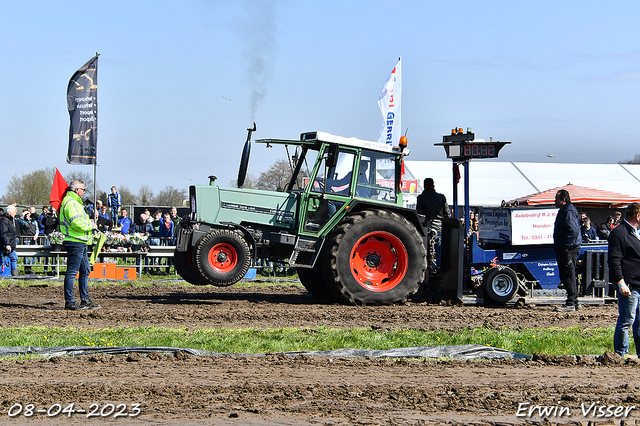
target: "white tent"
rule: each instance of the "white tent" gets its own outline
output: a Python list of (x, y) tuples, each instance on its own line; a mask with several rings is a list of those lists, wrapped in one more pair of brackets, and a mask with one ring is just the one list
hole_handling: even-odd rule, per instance
[[(503, 200), (509, 200), (563, 186), (569, 183), (590, 188), (612, 191), (640, 198), (640, 165), (616, 164), (535, 163), (519, 162), (502, 162), (478, 160), (469, 162), (470, 188), (470, 206), (499, 206)], [(405, 166), (419, 182), (419, 194), (422, 190), (422, 183), (425, 178), (430, 177), (434, 179), (436, 190), (444, 194), (451, 205), (453, 201), (453, 186), (452, 161), (406, 161)], [(464, 205), (464, 167), (460, 166), (461, 181), (458, 185), (458, 205)], [(405, 196), (409, 208), (413, 198)]]

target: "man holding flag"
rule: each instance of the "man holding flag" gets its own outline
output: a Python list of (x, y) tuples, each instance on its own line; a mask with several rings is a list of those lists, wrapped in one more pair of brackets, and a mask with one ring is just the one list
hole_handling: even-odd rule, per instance
[[(88, 292), (88, 279), (91, 269), (88, 256), (88, 246), (92, 241), (92, 235), (94, 226), (84, 209), (82, 199), (85, 192), (85, 183), (77, 179), (72, 180), (61, 203), (60, 214), (60, 228), (65, 237), (63, 245), (67, 253), (67, 267), (64, 282), (65, 309), (70, 310), (96, 309), (101, 307), (90, 300)], [(73, 295), (73, 286), (77, 272), (79, 274), (78, 279), (81, 304), (77, 303)]]

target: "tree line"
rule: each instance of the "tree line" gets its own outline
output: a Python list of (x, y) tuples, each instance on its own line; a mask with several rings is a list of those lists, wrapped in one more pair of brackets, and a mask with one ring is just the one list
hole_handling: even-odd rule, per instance
[[(267, 170), (261, 173), (257, 178), (251, 173), (247, 174), (243, 187), (246, 188), (275, 191), (284, 191), (291, 178), (293, 170), (292, 167), (287, 159), (279, 159), (274, 162)], [(229, 183), (230, 186), (237, 186), (237, 180), (234, 180)]]
[[(29, 173), (20, 175), (14, 175), (10, 178), (3, 200), (5, 204), (15, 203), (21, 205), (30, 205), (41, 206), (49, 203), (49, 197), (55, 173), (55, 167), (35, 170)], [(134, 192), (126, 186), (117, 187), (124, 205), (161, 206), (182, 206), (187, 198), (187, 189), (177, 189), (172, 186), (168, 186), (156, 193), (147, 185), (141, 185), (138, 191)], [(251, 174), (247, 175), (243, 187), (263, 190), (284, 191), (290, 179), (292, 172), (292, 167), (287, 159), (278, 159), (267, 170), (259, 174), (257, 178)], [(85, 172), (73, 171), (64, 176), (67, 183), (76, 178), (83, 181), (87, 190), (85, 198), (93, 201), (93, 178), (91, 173)], [(97, 188), (97, 197), (106, 205), (110, 187), (104, 190)], [(232, 180), (229, 185), (236, 186), (237, 180)]]
[[(36, 170), (26, 174), (11, 176), (3, 200), (5, 204), (11, 204), (43, 206), (49, 203), (49, 198), (55, 173), (55, 167)], [(182, 206), (187, 197), (186, 189), (177, 189), (171, 186), (167, 186), (156, 194), (149, 185), (142, 185), (136, 194), (126, 186), (121, 186), (117, 188), (121, 196), (123, 205), (164, 206)], [(87, 190), (85, 198), (90, 200), (94, 199), (93, 188), (93, 178), (90, 173), (74, 171), (64, 176), (67, 183), (76, 178), (83, 181)], [(97, 198), (107, 205), (107, 194), (110, 193), (110, 189), (103, 190), (96, 188)]]

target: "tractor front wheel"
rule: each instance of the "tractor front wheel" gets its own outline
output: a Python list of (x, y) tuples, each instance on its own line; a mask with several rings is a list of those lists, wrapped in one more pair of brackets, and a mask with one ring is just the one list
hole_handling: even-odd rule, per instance
[(195, 285), (210, 285), (211, 283), (202, 275), (200, 273), (193, 263), (193, 249), (191, 249), (187, 252), (181, 252), (177, 250), (174, 251), (173, 263), (176, 273), (189, 283)]
[(251, 257), (249, 247), (245, 239), (239, 234), (231, 230), (225, 229), (217, 229), (208, 233), (199, 240), (196, 245), (195, 258), (195, 262), (199, 272), (209, 280), (211, 284), (218, 286), (227, 286), (232, 285), (241, 280), (245, 275), (249, 267)]

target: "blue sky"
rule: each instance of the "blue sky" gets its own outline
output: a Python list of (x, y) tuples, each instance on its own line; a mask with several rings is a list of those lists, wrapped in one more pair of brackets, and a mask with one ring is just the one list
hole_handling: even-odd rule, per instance
[[(629, 1), (376, 1), (226, 0), (53, 2), (51, 1), (0, 2), (2, 66), (0, 70), (0, 139), (2, 143), (0, 194), (4, 193), (10, 177), (46, 167), (58, 167), (64, 174), (72, 170), (93, 173), (93, 167), (66, 165), (69, 120), (66, 108), (66, 88), (70, 76), (99, 50), (98, 91), (98, 188), (123, 185), (135, 192), (146, 183), (156, 192), (169, 185), (178, 188), (207, 181), (208, 175), (216, 175), (223, 186), (235, 179), (247, 128), (257, 122), (256, 138), (298, 138), (300, 133), (317, 130), (375, 141), (383, 119), (376, 102), (382, 86), (401, 55), (403, 67), (402, 128), (407, 129), (411, 160), (445, 160), (444, 149), (433, 146), (454, 127), (471, 127), (478, 138), (512, 141), (501, 153), (500, 161), (553, 161), (579, 163), (616, 163), (640, 154), (636, 133), (640, 80), (640, 3)], [(257, 175), (286, 153), (254, 144), (248, 172)]]

